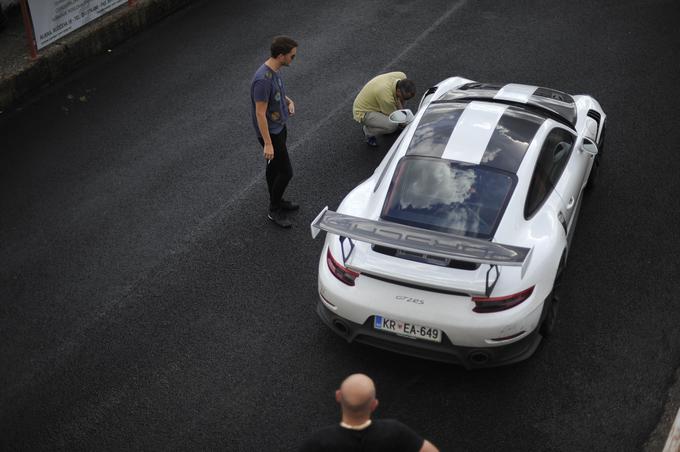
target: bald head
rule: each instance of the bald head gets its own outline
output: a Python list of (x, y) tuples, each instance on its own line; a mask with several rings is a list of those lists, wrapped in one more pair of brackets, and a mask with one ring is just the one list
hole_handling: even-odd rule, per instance
[(341, 404), (343, 411), (351, 415), (370, 415), (377, 405), (375, 386), (371, 378), (363, 374), (353, 374), (346, 378), (342, 383), (340, 388), (336, 393), (336, 399)]

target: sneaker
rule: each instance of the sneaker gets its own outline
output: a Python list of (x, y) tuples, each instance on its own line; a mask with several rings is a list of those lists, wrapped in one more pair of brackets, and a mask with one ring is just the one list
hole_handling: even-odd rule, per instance
[(366, 143), (371, 147), (376, 147), (378, 146), (377, 139), (375, 136), (367, 136), (366, 139)]
[(282, 228), (291, 228), (292, 224), (287, 218), (286, 214), (280, 209), (275, 210), (270, 210), (268, 214), (268, 219), (275, 223), (277, 225)]
[(300, 206), (296, 203), (286, 200), (282, 199), (279, 205), (280, 209), (284, 210), (285, 211), (294, 211), (298, 210)]

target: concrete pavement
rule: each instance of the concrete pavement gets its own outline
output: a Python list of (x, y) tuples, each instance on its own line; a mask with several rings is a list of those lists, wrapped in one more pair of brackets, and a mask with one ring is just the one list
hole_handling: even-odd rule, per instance
[[(121, 6), (106, 16), (91, 23), (42, 50), (35, 61), (30, 58), (20, 11), (16, 8), (6, 11), (8, 20), (5, 28), (0, 35), (0, 111), (6, 111), (31, 96), (37, 94), (42, 87), (55, 82), (67, 75), (93, 55), (100, 54), (169, 14), (190, 3), (190, 0), (139, 0), (134, 7)], [(677, 377), (659, 426), (645, 448), (650, 451), (658, 450), (665, 445), (664, 451), (676, 452), (680, 446), (680, 415), (677, 411), (679, 382)]]

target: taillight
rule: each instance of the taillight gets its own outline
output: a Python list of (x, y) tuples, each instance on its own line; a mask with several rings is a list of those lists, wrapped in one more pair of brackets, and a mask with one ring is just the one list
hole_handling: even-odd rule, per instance
[(488, 313), (506, 310), (518, 305), (530, 297), (533, 292), (535, 286), (533, 286), (523, 291), (512, 295), (500, 297), (472, 297), (472, 300), (476, 305), (473, 311), (479, 313)]
[(329, 249), (327, 255), (327, 262), (329, 269), (334, 276), (339, 280), (344, 283), (350, 286), (355, 286), (355, 279), (361, 274), (346, 268), (337, 262), (333, 257)]

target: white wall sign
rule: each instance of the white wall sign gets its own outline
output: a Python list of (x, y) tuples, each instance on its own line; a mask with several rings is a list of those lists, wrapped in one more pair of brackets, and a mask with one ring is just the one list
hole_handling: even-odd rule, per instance
[(118, 6), (127, 3), (127, 0), (28, 0), (33, 26), (37, 49), (40, 49), (108, 12)]

